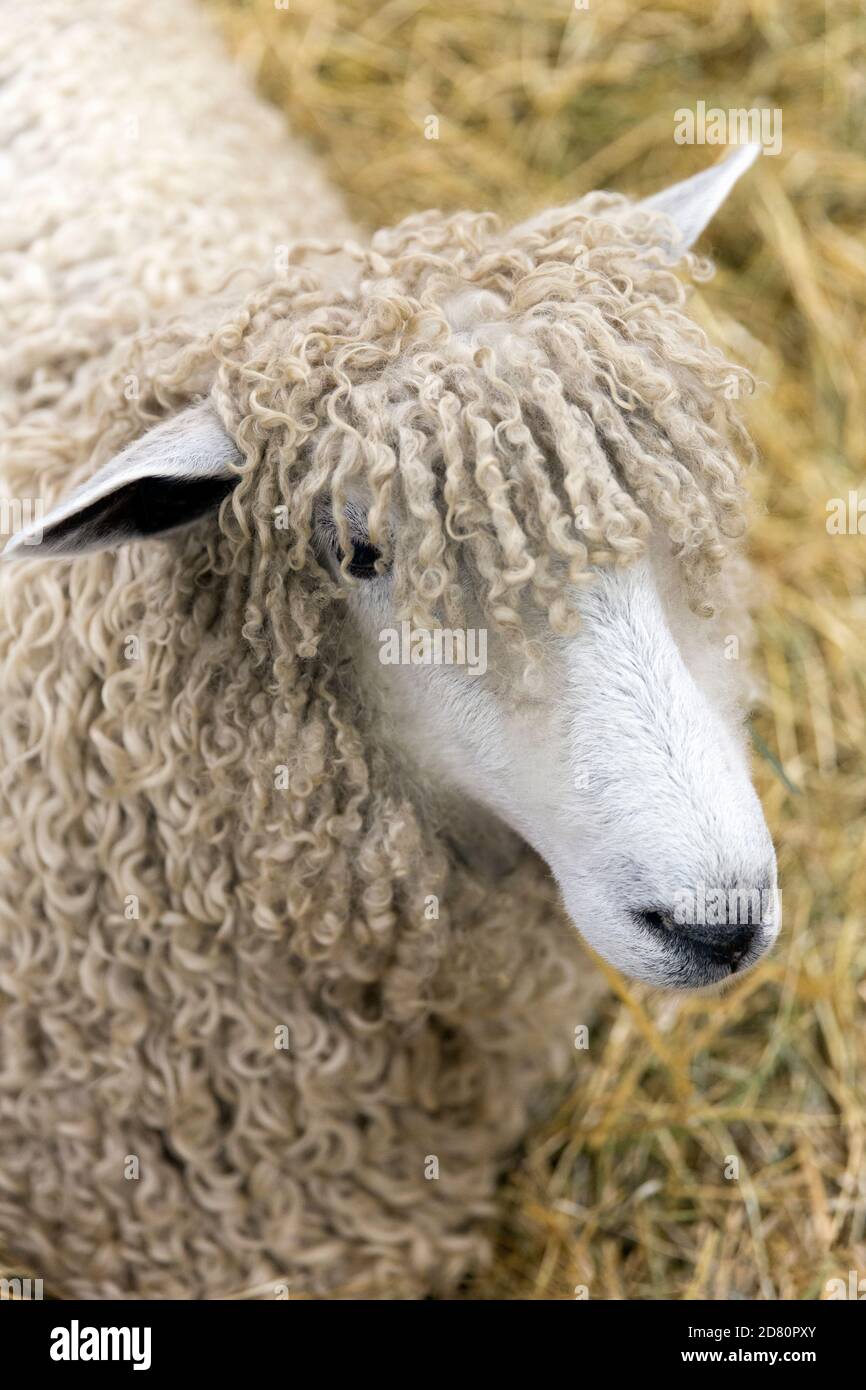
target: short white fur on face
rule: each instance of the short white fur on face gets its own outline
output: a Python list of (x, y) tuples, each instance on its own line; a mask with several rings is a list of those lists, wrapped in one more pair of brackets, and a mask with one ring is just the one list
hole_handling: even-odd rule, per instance
[[(583, 630), (569, 651), (569, 763), (580, 786), (581, 855), (569, 855), (568, 842), (560, 835), (553, 850), (556, 876), (585, 936), (610, 962), (650, 983), (689, 986), (715, 982), (753, 963), (774, 940), (779, 924), (774, 850), (749, 773), (742, 723), (732, 689), (733, 675), (717, 630), (699, 631), (701, 620), (671, 612), (662, 600), (651, 561), (602, 577), (583, 599)], [(686, 666), (682, 648), (699, 646), (703, 638), (703, 659)], [(707, 905), (720, 896), (722, 912), (710, 913)]]
[(541, 684), (521, 695), (518, 680), (503, 680), (503, 650), (494, 646), (489, 674), (477, 677), (447, 666), (378, 665), (379, 634), (394, 622), (387, 578), (362, 585), (351, 597), (355, 623), (368, 659), (359, 656), (370, 700), (377, 703), (406, 761), (417, 766), (420, 780), (440, 792), (456, 792), (495, 814), (548, 862), (576, 928), (597, 951), (626, 974), (656, 985), (693, 988), (716, 983), (753, 964), (773, 942), (779, 927), (774, 850), (750, 777), (743, 728), (732, 672), (716, 628), (662, 596), (670, 586), (672, 564), (657, 545), (651, 557), (620, 570), (601, 571), (577, 599), (582, 624), (572, 639), (533, 633), (543, 647)]
[[(601, 571), (576, 596), (581, 628), (568, 640), (538, 627), (533, 636), (542, 650), (543, 684), (529, 693), (500, 645), (488, 673), (475, 677), (443, 665), (384, 666), (378, 659), (380, 633), (397, 623), (389, 578), (369, 573), (350, 595), (357, 671), (372, 708), (379, 710), (402, 761), (444, 794), (484, 808), (536, 850), (548, 862), (574, 924), (599, 953), (628, 974), (654, 984), (686, 988), (715, 983), (752, 964), (769, 947), (779, 928), (774, 851), (749, 774), (741, 718), (717, 634), (676, 601), (677, 579), (669, 553), (658, 540), (646, 559), (619, 570)], [(235, 482), (240, 454), (206, 401), (151, 430), (40, 522), (45, 553), (75, 554), (177, 529), (213, 509)], [(758, 150), (747, 146), (713, 168), (648, 200), (643, 207), (671, 218), (675, 238), (666, 249), (673, 260), (689, 248)], [(457, 334), (496, 346), (496, 297), (468, 294), (448, 307)], [(10, 541), (6, 555), (34, 554), (24, 532)], [(332, 552), (329, 562), (336, 578), (341, 574)], [(557, 218), (553, 211), (527, 226)]]

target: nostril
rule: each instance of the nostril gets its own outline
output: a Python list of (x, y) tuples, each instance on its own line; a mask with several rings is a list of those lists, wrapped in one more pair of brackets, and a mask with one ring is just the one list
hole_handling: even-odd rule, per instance
[(724, 945), (728, 961), (735, 970), (740, 965), (743, 959), (748, 953), (756, 935), (756, 927), (750, 925), (742, 927), (726, 937)]
[(757, 924), (741, 924), (735, 927), (696, 923), (683, 924), (677, 921), (673, 913), (658, 907), (632, 913), (637, 924), (658, 938), (662, 937), (673, 947), (689, 945), (693, 952), (709, 962), (736, 971), (748, 955), (758, 933)]

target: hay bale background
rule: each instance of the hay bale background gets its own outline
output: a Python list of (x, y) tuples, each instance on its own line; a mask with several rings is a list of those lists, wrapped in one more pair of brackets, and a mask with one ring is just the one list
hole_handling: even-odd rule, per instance
[[(471, 1291), (470, 1297), (571, 1298), (582, 1284), (593, 1298), (818, 1298), (828, 1278), (866, 1271), (866, 1157), (864, 1139), (866, 826), (866, 660), (865, 537), (828, 535), (826, 503), (863, 483), (866, 445), (866, 244), (866, 19), (860, 1), (704, 4), (590, 0), (588, 10), (543, 0), (528, 5), (502, 0), (292, 0), (288, 12), (269, 0), (207, 0), (260, 85), (319, 150), (358, 220), (371, 227), (427, 206), (493, 208), (512, 217), (600, 186), (645, 193), (712, 162), (720, 151), (673, 144), (674, 111), (681, 106), (781, 107), (783, 153), (762, 159), (704, 240), (720, 270), (698, 298), (698, 313), (713, 333), (766, 383), (746, 409), (762, 458), (752, 483), (759, 514), (752, 542), (760, 578), (759, 661), (766, 692), (754, 718), (759, 786), (779, 852), (785, 931), (774, 957), (722, 999), (649, 1000), (615, 980), (620, 998), (577, 1061), (578, 1085), (553, 1122), (536, 1133), (506, 1187), (507, 1209), (494, 1272)], [(725, 1178), (729, 1155), (739, 1158), (739, 1179)], [(425, 138), (428, 117), (438, 117), (438, 139)]]

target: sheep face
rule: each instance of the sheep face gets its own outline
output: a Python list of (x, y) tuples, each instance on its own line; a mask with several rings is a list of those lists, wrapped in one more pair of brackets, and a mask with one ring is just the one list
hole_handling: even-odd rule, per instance
[[(774, 849), (750, 779), (743, 726), (738, 636), (725, 630), (724, 616), (708, 621), (689, 611), (668, 545), (654, 539), (645, 558), (621, 569), (598, 569), (573, 596), (580, 623), (572, 636), (562, 636), (526, 615), (534, 667), (522, 667), (524, 650), (485, 626), (480, 608), (471, 603), (468, 628), (425, 640), (398, 616), (392, 575), (376, 575), (359, 504), (352, 512), (360, 559), (349, 597), (351, 645), (368, 706), (396, 744), (418, 796), (447, 807), (462, 799), (453, 812), (455, 824), (471, 823), (471, 806), (482, 806), (534, 848), (550, 866), (573, 924), (597, 951), (626, 974), (655, 985), (689, 989), (717, 983), (752, 966), (771, 945), (779, 928), (779, 907)], [(326, 531), (322, 541), (336, 570), (340, 557)]]

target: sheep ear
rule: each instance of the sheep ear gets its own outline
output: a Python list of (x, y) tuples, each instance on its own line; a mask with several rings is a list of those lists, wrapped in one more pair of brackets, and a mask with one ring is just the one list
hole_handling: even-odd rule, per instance
[(204, 401), (159, 424), (129, 446), (48, 513), (16, 533), (6, 546), (2, 557), (36, 555), (68, 556), (118, 547), (133, 540), (159, 536), (186, 526), (217, 507), (239, 478), (231, 466), (240, 463), (241, 454), (224, 429), (212, 405)]
[(724, 159), (715, 165), (642, 201), (639, 208), (664, 214), (673, 222), (678, 234), (676, 241), (669, 250), (676, 255), (681, 255), (693, 245), (727, 197), (742, 174), (750, 167), (761, 150), (760, 144), (752, 143), (737, 147)]
[[(694, 176), (657, 193), (637, 204), (638, 208), (666, 215), (674, 225), (676, 235), (665, 248), (671, 261), (675, 261), (692, 246), (724, 201), (741, 175), (750, 167), (761, 150), (760, 143), (737, 146), (725, 159)], [(545, 210), (514, 228), (516, 234), (547, 230), (551, 224), (560, 222), (577, 204)]]

